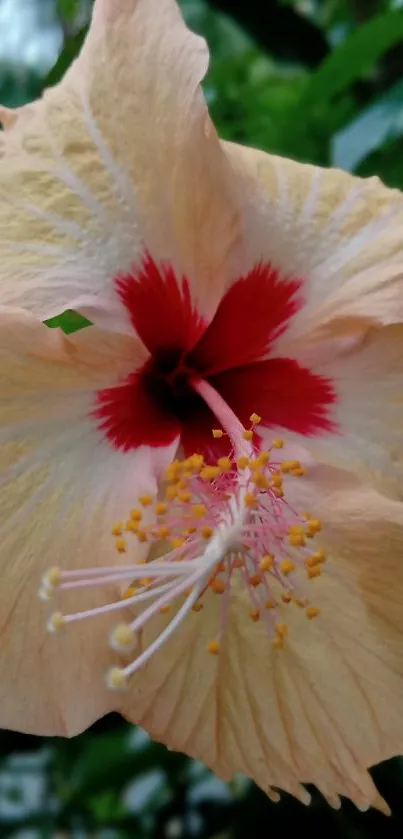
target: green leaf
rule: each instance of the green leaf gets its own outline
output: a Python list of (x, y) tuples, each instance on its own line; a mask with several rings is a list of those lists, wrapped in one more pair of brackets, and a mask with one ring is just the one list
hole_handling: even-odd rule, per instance
[(81, 5), (80, 0), (57, 0), (57, 4), (61, 15), (63, 19), (68, 22), (73, 22), (79, 10)]
[(84, 41), (88, 28), (86, 25), (74, 35), (66, 39), (62, 50), (56, 62), (43, 81), (43, 87), (45, 88), (57, 84), (64, 75), (71, 64), (78, 54)]
[(67, 335), (91, 325), (91, 322), (83, 316), (72, 310), (68, 310), (61, 314), (45, 321), (46, 325), (51, 328), (60, 328)]
[(368, 155), (382, 146), (386, 141), (393, 140), (403, 134), (403, 81), (399, 81), (392, 89), (380, 97), (342, 130), (335, 135), (331, 143), (332, 153), (332, 164), (348, 170), (354, 170)]
[(357, 29), (338, 46), (334, 50), (313, 75), (311, 81), (306, 90), (304, 98), (304, 105), (317, 105), (343, 91), (364, 75), (386, 51), (403, 39), (403, 11), (397, 10), (374, 17)]

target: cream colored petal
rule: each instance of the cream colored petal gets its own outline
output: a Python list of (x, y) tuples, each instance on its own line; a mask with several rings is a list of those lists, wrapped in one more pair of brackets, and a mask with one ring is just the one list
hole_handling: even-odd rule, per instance
[[(42, 575), (51, 565), (67, 569), (112, 565), (118, 560), (110, 530), (114, 522), (125, 517), (140, 491), (155, 491), (159, 464), (146, 448), (126, 454), (114, 450), (103, 438), (89, 414), (97, 387), (110, 385), (127, 373), (145, 352), (132, 340), (89, 328), (69, 338), (40, 324), (30, 314), (0, 312), (0, 559), (1, 577), (0, 602), (0, 726), (40, 734), (73, 735), (118, 705), (116, 696), (104, 689), (104, 671), (109, 663), (108, 632), (112, 622), (101, 617), (78, 624), (54, 637), (46, 634), (47, 614), (59, 608), (57, 600), (46, 604), (37, 598)], [(69, 592), (61, 607), (66, 613), (100, 605), (99, 590), (83, 590), (74, 595)], [(117, 599), (120, 593), (112, 585), (105, 599)], [(171, 455), (164, 450), (157, 453), (162, 459)]]
[[(222, 598), (212, 593), (206, 598), (203, 611), (189, 615), (184, 626), (133, 680), (124, 710), (129, 719), (144, 726), (154, 738), (207, 763), (221, 777), (228, 780), (237, 772), (245, 773), (267, 792), (273, 787), (289, 791), (306, 802), (310, 799), (300, 784), (315, 783), (334, 805), (339, 794), (350, 797), (361, 809), (373, 805), (387, 810), (366, 769), (370, 766), (403, 751), (403, 727), (401, 717), (403, 697), (403, 577), (401, 569), (403, 542), (402, 505), (389, 501), (341, 472), (319, 472), (311, 482), (300, 481), (299, 501), (306, 503), (325, 520), (323, 540), (330, 552), (322, 576), (306, 583), (312, 602), (322, 610), (320, 616), (310, 621), (296, 605), (283, 605), (279, 618), (290, 626), (284, 650), (273, 649), (263, 622), (254, 623), (249, 617), (250, 601), (240, 586), (234, 584), (227, 626), (220, 656), (208, 655), (206, 645), (217, 633)], [(158, 632), (155, 624), (150, 637)]]
[(234, 182), (242, 197), (245, 242), (244, 271), (260, 260), (273, 264), (283, 272), (303, 280), (301, 298), (305, 304), (278, 344), (280, 355), (289, 352), (290, 341), (302, 339), (309, 345), (319, 340), (334, 341), (334, 350), (359, 341), (370, 323), (388, 324), (403, 320), (403, 243), (401, 234), (403, 218), (403, 197), (401, 193), (387, 188), (375, 177), (363, 180), (341, 171), (303, 164), (225, 142), (224, 147), (233, 170)]
[(175, 0), (96, 0), (91, 27), (80, 55), (59, 85), (45, 92), (43, 99), (15, 112), (1, 111), (6, 130), (0, 137), (0, 303), (23, 306), (45, 318), (67, 307), (78, 307), (84, 295), (94, 308), (114, 305), (113, 278), (140, 261), (147, 247), (156, 260), (171, 261), (179, 274), (186, 273), (197, 288), (199, 303), (207, 309), (213, 306), (209, 294), (219, 295), (226, 273), (231, 270), (231, 251), (239, 233), (226, 160), (208, 115), (200, 87), (209, 60), (205, 42), (186, 28)]
[[(287, 433), (286, 440), (303, 447), (315, 460), (351, 471), (392, 498), (403, 500), (403, 329), (400, 324), (376, 329), (369, 329), (363, 341), (350, 351), (335, 357), (317, 354), (308, 359), (305, 353), (296, 349), (295, 357), (303, 363), (308, 360), (311, 371), (330, 379), (336, 395), (332, 411), (332, 418), (335, 424), (335, 431), (310, 437)], [(281, 436), (282, 429), (272, 430), (264, 434), (268, 444), (277, 435)], [(302, 454), (302, 460), (306, 462), (306, 454)]]

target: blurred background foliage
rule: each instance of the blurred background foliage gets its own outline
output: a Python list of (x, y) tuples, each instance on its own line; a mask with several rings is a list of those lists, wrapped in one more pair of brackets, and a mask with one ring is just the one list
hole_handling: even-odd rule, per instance
[[(391, 186), (403, 188), (403, 0), (182, 0), (183, 13), (191, 27), (206, 36), (213, 55), (204, 90), (216, 125), (224, 137), (301, 160), (344, 168), (362, 175), (377, 174)], [(372, 811), (363, 814), (346, 802), (338, 813), (331, 810), (313, 789), (313, 803), (308, 810), (285, 794), (276, 806), (242, 776), (228, 786), (217, 780), (200, 764), (150, 742), (145, 733), (111, 715), (74, 740), (44, 739), (3, 731), (0, 740), (0, 837), (104, 837), (108, 839), (208, 839), (247, 839), (297, 831), (320, 837), (400, 837), (403, 831), (403, 762), (398, 758), (373, 769), (374, 779), (393, 810), (390, 820)], [(75, 56), (86, 32), (92, 0), (0, 0), (0, 102), (13, 107), (39, 95), (44, 86), (57, 82)]]

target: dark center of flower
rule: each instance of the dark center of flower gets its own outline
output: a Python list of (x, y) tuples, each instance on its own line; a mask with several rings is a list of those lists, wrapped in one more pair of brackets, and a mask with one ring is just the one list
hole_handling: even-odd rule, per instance
[(250, 273), (234, 282), (223, 296), (211, 321), (207, 322), (194, 306), (188, 279), (177, 279), (171, 266), (159, 266), (146, 254), (141, 269), (116, 279), (117, 292), (129, 313), (134, 330), (149, 352), (149, 358), (142, 368), (134, 370), (125, 381), (98, 393), (94, 414), (108, 439), (117, 448), (130, 451), (143, 445), (155, 447), (170, 445), (179, 436), (185, 453), (199, 452), (213, 458), (226, 453), (229, 445), (227, 438), (212, 440), (211, 430), (215, 424), (214, 415), (192, 387), (195, 377), (207, 381), (220, 395), (243, 425), (247, 426), (252, 409), (262, 418), (261, 426), (291, 430), (308, 436), (334, 430), (331, 409), (336, 395), (330, 381), (299, 364), (296, 359), (275, 356), (276, 341), (303, 304), (301, 293), (304, 283), (299, 279), (285, 278), (270, 265), (257, 265)]

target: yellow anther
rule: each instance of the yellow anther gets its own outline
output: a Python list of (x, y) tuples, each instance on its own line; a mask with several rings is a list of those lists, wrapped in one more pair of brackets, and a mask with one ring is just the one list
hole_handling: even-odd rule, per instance
[(276, 449), (280, 449), (283, 448), (284, 444), (284, 441), (280, 438), (275, 438), (272, 442), (272, 447)]
[(139, 580), (139, 585), (145, 587), (149, 585), (153, 582), (153, 579), (149, 577), (146, 577)]
[(51, 633), (56, 633), (60, 631), (64, 628), (65, 624), (65, 618), (61, 612), (54, 612), (50, 617), (47, 624), (48, 631)]
[(291, 473), (293, 477), (301, 477), (305, 475), (306, 474), (306, 470), (304, 467), (300, 466), (299, 467), (291, 470)]
[(141, 510), (137, 508), (135, 508), (131, 510), (130, 515), (131, 519), (135, 522), (139, 522), (142, 520), (143, 514)]
[(291, 535), (305, 535), (305, 533), (304, 528), (300, 525), (290, 525), (288, 532)]
[(112, 631), (110, 638), (110, 644), (112, 648), (122, 652), (133, 648), (135, 640), (134, 634), (129, 624), (122, 623), (116, 626)]
[(153, 496), (150, 494), (144, 494), (140, 496), (139, 496), (138, 500), (141, 505), (146, 507), (152, 505), (153, 501)]
[(209, 585), (213, 592), (217, 594), (222, 594), (224, 593), (226, 589), (226, 585), (224, 581), (216, 578), (216, 579), (211, 580), (210, 584)]
[(271, 477), (272, 486), (276, 488), (278, 488), (282, 489), (283, 483), (283, 478), (281, 474), (277, 473), (273, 473)]
[(220, 653), (220, 644), (217, 640), (213, 640), (208, 643), (206, 648), (208, 652), (212, 654), (217, 655)]
[(317, 577), (321, 575), (321, 571), (320, 567), (316, 566), (312, 567), (307, 567), (307, 572), (308, 578), (312, 579)]
[(178, 500), (183, 503), (189, 503), (192, 499), (192, 495), (189, 491), (185, 490), (182, 490), (178, 492)]
[(251, 575), (249, 579), (250, 584), (254, 587), (256, 587), (260, 585), (262, 581), (261, 575), (257, 573), (252, 575)]
[(148, 537), (146, 531), (144, 530), (140, 530), (136, 531), (136, 537), (138, 541), (142, 543), (146, 543), (148, 541)]
[(252, 483), (253, 483), (260, 489), (268, 489), (270, 484), (268, 479), (264, 474), (259, 471), (256, 470), (253, 475), (252, 478)]
[(203, 603), (202, 603), (199, 601), (197, 601), (192, 607), (192, 611), (197, 612), (201, 611), (203, 608)]
[(232, 468), (232, 463), (230, 458), (228, 457), (222, 457), (217, 460), (217, 465), (222, 471), (227, 472), (231, 470)]
[(116, 539), (115, 544), (116, 549), (118, 553), (125, 553), (127, 549), (127, 544), (125, 539), (121, 537), (121, 538)]
[(162, 502), (158, 502), (155, 507), (155, 511), (157, 515), (164, 515), (167, 511), (168, 508), (166, 503)]
[(243, 439), (250, 441), (253, 439), (253, 430), (244, 430), (242, 434)]
[(279, 498), (283, 498), (284, 496), (284, 492), (282, 488), (274, 486), (272, 489), (272, 493), (277, 497)]
[(122, 599), (128, 599), (137, 594), (138, 593), (138, 589), (137, 588), (133, 586), (128, 586), (122, 594)]
[(191, 526), (187, 528), (186, 528), (184, 532), (184, 534), (186, 537), (195, 533), (196, 531), (197, 533), (197, 529), (195, 526)]
[(288, 538), (289, 544), (293, 546), (294, 547), (301, 547), (305, 545), (305, 539), (304, 535), (300, 534), (293, 534), (291, 533)]
[(219, 476), (221, 471), (219, 467), (215, 466), (204, 466), (200, 473), (200, 477), (204, 480), (213, 480)]
[(279, 636), (276, 636), (272, 641), (272, 646), (278, 649), (282, 649), (284, 646), (284, 641), (283, 637)]
[(123, 524), (122, 522), (118, 522), (113, 525), (112, 530), (112, 535), (117, 537), (122, 535), (123, 531)]
[(313, 619), (318, 616), (320, 612), (319, 608), (310, 606), (306, 610), (306, 615), (308, 619)]
[(161, 539), (165, 539), (169, 537), (170, 535), (170, 530), (168, 526), (167, 525), (163, 525), (158, 528), (157, 533), (159, 538)]
[(250, 508), (255, 507), (257, 506), (258, 502), (257, 503), (257, 498), (255, 494), (251, 492), (247, 492), (245, 495), (245, 501), (244, 499), (245, 506)]
[(321, 524), (320, 520), (316, 519), (311, 519), (307, 522), (306, 529), (306, 535), (310, 537), (312, 537), (316, 535), (321, 529)]
[(165, 478), (170, 481), (175, 480), (183, 469), (183, 462), (178, 460), (174, 460), (165, 470)]
[(203, 538), (206, 539), (210, 539), (213, 534), (213, 529), (209, 526), (204, 526), (200, 528), (200, 532)]
[(207, 507), (203, 504), (196, 504), (192, 506), (192, 513), (195, 518), (200, 518), (204, 517), (207, 513)]
[(285, 604), (289, 604), (292, 600), (292, 596), (290, 592), (284, 592), (281, 594), (281, 598), (282, 600)]
[(250, 611), (249, 615), (252, 620), (252, 621), (256, 622), (259, 621), (260, 617), (260, 611), (258, 608), (254, 608)]
[(314, 561), (314, 564), (320, 564), (325, 562), (326, 560), (326, 556), (325, 552), (322, 547), (317, 550), (317, 551), (312, 554), (310, 558)]
[(276, 602), (272, 599), (267, 599), (265, 602), (265, 607), (266, 609), (270, 609), (275, 608), (276, 604)]
[(276, 632), (280, 637), (284, 638), (288, 633), (288, 625), (285, 623), (280, 623), (275, 625)]
[(274, 556), (271, 554), (267, 554), (262, 556), (259, 563), (259, 567), (261, 571), (267, 571), (271, 569), (273, 565), (274, 561)]
[(124, 690), (127, 686), (127, 678), (125, 672), (123, 668), (113, 667), (107, 672), (106, 679), (107, 685), (110, 689), (115, 690)]
[(295, 564), (292, 560), (288, 559), (284, 559), (280, 564), (280, 568), (282, 572), (285, 576), (287, 576), (295, 570)]
[(280, 468), (283, 473), (288, 473), (292, 471), (293, 470), (300, 468), (300, 464), (299, 461), (293, 460), (285, 460), (280, 464)]
[(213, 437), (216, 439), (222, 438), (224, 434), (224, 432), (220, 429), (213, 429), (212, 432)]
[(268, 451), (262, 451), (258, 456), (256, 460), (256, 461), (260, 466), (264, 466), (268, 463), (270, 459), (270, 455)]
[(238, 555), (233, 562), (233, 567), (237, 569), (243, 568), (244, 566), (244, 560), (242, 556), (243, 555), (238, 554)]
[(250, 421), (254, 424), (258, 424), (260, 423), (262, 418), (256, 413), (252, 413), (250, 417)]
[(177, 490), (176, 486), (170, 485), (166, 488), (165, 495), (168, 501), (172, 501), (176, 498), (177, 494)]
[(237, 460), (237, 465), (239, 469), (244, 469), (248, 467), (250, 462), (248, 457), (244, 456), (240, 456)]
[(168, 614), (170, 611), (170, 607), (167, 603), (167, 605), (161, 606), (159, 609), (159, 613), (162, 614)]
[(170, 542), (171, 546), (173, 549), (177, 549), (183, 546), (185, 542), (185, 538), (183, 537), (173, 537)]
[(129, 519), (125, 524), (125, 531), (127, 532), (136, 533), (139, 529), (139, 523)]
[(204, 464), (204, 460), (203, 455), (195, 453), (184, 461), (185, 470), (189, 470), (193, 473), (198, 473)]

